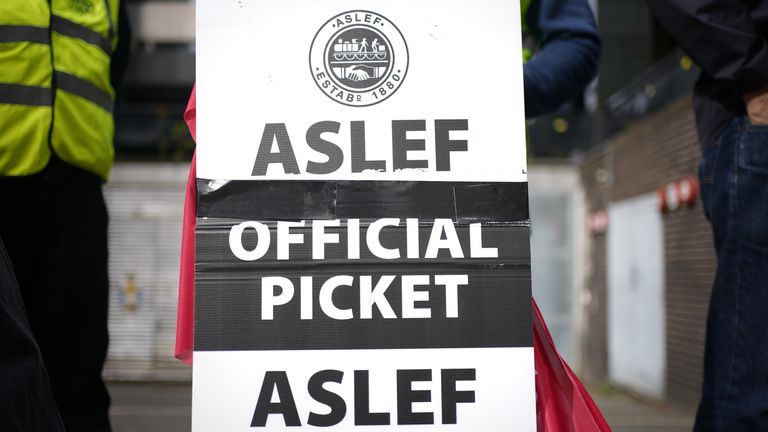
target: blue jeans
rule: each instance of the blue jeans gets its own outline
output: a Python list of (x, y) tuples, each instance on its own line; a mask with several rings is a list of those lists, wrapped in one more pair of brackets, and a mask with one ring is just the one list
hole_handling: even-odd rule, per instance
[(718, 143), (705, 151), (699, 170), (704, 211), (712, 226), (718, 265), (709, 309), (704, 364), (704, 383), (694, 431), (768, 431), (768, 126), (753, 126), (745, 116), (734, 120), (723, 133)]

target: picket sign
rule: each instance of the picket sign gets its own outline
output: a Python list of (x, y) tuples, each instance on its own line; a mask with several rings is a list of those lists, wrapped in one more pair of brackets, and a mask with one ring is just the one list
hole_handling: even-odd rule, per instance
[(313, 430), (327, 428), (337, 431), (536, 431), (530, 272), (529, 229), (519, 3), (499, 0), (282, 0), (276, 3), (247, 0), (197, 0), (197, 203), (193, 393), (193, 431)]

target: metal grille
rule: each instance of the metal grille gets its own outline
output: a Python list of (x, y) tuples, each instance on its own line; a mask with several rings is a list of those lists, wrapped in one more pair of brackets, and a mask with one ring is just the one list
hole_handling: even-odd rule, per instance
[(115, 165), (109, 183), (104, 189), (110, 217), (109, 236), (110, 313), (109, 320), (111, 340), (104, 374), (106, 379), (154, 381), (190, 380), (191, 369), (173, 357), (176, 325), (176, 312), (182, 213), (188, 164), (138, 164), (124, 163)]

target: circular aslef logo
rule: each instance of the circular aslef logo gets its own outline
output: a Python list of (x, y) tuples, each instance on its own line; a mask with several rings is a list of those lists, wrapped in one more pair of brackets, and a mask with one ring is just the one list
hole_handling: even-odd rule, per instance
[(359, 10), (339, 14), (330, 19), (320, 28), (312, 42), (310, 50), (310, 68), (315, 82), (324, 94), (335, 101), (350, 106), (363, 107), (380, 103), (394, 94), (402, 84), (408, 69), (409, 57), (407, 44), (401, 32), (390, 20), (375, 12)]

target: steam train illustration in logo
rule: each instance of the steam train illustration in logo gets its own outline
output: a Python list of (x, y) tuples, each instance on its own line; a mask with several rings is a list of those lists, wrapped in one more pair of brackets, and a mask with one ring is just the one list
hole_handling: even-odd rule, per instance
[(351, 89), (360, 90), (375, 87), (386, 75), (392, 63), (391, 55), (387, 40), (380, 33), (365, 29), (358, 28), (344, 32), (336, 39), (328, 51), (328, 65), (333, 73), (340, 82)]

